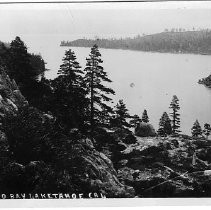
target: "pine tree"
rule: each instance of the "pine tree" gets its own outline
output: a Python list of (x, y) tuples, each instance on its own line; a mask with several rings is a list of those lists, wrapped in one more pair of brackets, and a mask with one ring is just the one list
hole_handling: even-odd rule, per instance
[(149, 122), (149, 118), (147, 112), (147, 110), (144, 110), (142, 116), (142, 120), (143, 122), (148, 123)]
[(114, 111), (115, 113), (114, 122), (115, 120), (114, 126), (116, 126), (122, 129), (126, 128), (130, 128), (131, 126), (127, 121), (127, 119), (131, 118), (131, 117), (128, 112), (128, 109), (127, 109), (125, 104), (124, 104), (123, 100), (119, 100), (119, 101), (115, 107)]
[(16, 84), (24, 85), (29, 79), (33, 79), (37, 76), (32, 67), (30, 63), (30, 57), (27, 51), (27, 48), (23, 41), (19, 38), (21, 37), (16, 37), (15, 40), (12, 41), (10, 45), (10, 54), (11, 58), (10, 59), (11, 65), (11, 69), (9, 69), (9, 75), (18, 83)]
[(160, 119), (159, 124), (159, 128), (157, 132), (159, 136), (166, 136), (164, 129), (164, 123), (165, 125), (163, 114), (162, 117)]
[(206, 123), (205, 122), (204, 127), (203, 133), (205, 134), (206, 138), (207, 140), (211, 132), (211, 129), (210, 124)]
[(160, 136), (164, 136), (169, 135), (172, 133), (171, 121), (167, 113), (165, 111), (160, 119), (158, 133)]
[(69, 50), (65, 51), (65, 55), (62, 60), (64, 64), (60, 65), (60, 68), (58, 72), (58, 75), (65, 76), (68, 81), (68, 83), (74, 86), (75, 85), (77, 86), (82, 80), (82, 76), (84, 72), (81, 69), (81, 67), (77, 61), (74, 51), (73, 52), (70, 48)]
[(8, 70), (11, 69), (10, 66), (11, 65), (10, 52), (8, 47), (6, 47), (4, 43), (0, 43), (0, 54), (1, 66), (5, 68), (7, 71), (8, 74)]
[(195, 137), (199, 137), (197, 136), (202, 135), (202, 130), (200, 125), (198, 121), (199, 120), (196, 120), (193, 125), (192, 130), (191, 128), (192, 132), (192, 136)]
[(136, 127), (138, 123), (139, 125), (140, 121), (141, 123), (142, 121), (138, 115), (131, 116), (132, 119), (130, 120), (130, 124), (132, 127)]
[(45, 63), (41, 56), (39, 55), (29, 54), (27, 51), (27, 47), (24, 43), (20, 38), (21, 37), (17, 37), (10, 43), (10, 47), (7, 48), (9, 49), (4, 49), (5, 53), (5, 59), (4, 59), (6, 66), (6, 70), (8, 74), (11, 78), (15, 80), (20, 89), (22, 93), (30, 103), (34, 105), (33, 101), (36, 104), (37, 97), (39, 100), (42, 96), (43, 86), (39, 80), (40, 77), (43, 76), (44, 72), (46, 71), (45, 67)]
[(102, 61), (100, 52), (97, 45), (95, 45), (91, 48), (91, 52), (89, 56), (86, 60), (87, 60), (85, 71), (85, 78), (84, 78), (88, 94), (89, 94), (90, 100), (90, 119), (91, 135), (92, 135), (94, 127), (95, 126), (101, 123), (99, 118), (102, 118), (102, 111), (106, 112), (107, 113), (112, 113), (112, 108), (107, 103), (112, 101), (112, 99), (106, 95), (111, 94), (115, 94), (115, 93), (112, 89), (105, 86), (105, 82), (112, 82), (108, 77), (106, 72), (105, 72), (103, 67), (101, 65), (103, 61)]
[(177, 134), (182, 131), (179, 130), (180, 126), (180, 114), (178, 112), (179, 109), (180, 111), (179, 100), (176, 95), (174, 95), (171, 103), (169, 108), (172, 109), (172, 113), (170, 113), (170, 114), (172, 118), (172, 132), (173, 134)]
[(54, 104), (54, 111), (61, 122), (66, 125), (67, 129), (74, 127), (78, 128), (82, 126), (84, 120), (84, 116), (86, 103), (86, 99), (85, 97), (86, 93), (84, 84), (83, 80), (83, 76), (84, 72), (82, 71), (80, 66), (76, 58), (74, 51), (70, 50), (65, 51), (65, 55), (62, 61), (64, 62), (60, 66), (58, 73), (58, 77), (52, 83), (54, 90), (55, 101)]
[(164, 130), (167, 135), (169, 135), (173, 132), (172, 131), (171, 121), (167, 113), (165, 111), (164, 113), (164, 119), (165, 123), (164, 124)]

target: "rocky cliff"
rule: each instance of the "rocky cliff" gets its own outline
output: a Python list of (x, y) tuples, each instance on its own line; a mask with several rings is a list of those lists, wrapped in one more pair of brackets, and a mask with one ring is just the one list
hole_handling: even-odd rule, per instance
[(0, 69), (0, 115), (2, 119), (6, 113), (12, 112), (14, 113), (19, 110), (18, 109), (18, 108), (29, 104), (19, 90), (15, 81), (10, 79), (3, 69)]

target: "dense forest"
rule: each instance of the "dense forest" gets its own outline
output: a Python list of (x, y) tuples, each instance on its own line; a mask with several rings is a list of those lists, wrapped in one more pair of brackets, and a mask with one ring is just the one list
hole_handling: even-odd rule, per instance
[(28, 53), (27, 47), (20, 37), (16, 37), (10, 44), (1, 43), (0, 52), (0, 183), (0, 198), (20, 198), (25, 193), (33, 198), (82, 198), (121, 197), (206, 197), (211, 196), (211, 180), (210, 176), (211, 164), (211, 144), (209, 138), (211, 131), (210, 124), (206, 123), (202, 128), (197, 118), (191, 129), (192, 137), (180, 133), (180, 106), (178, 97), (174, 95), (169, 103), (169, 113), (165, 109), (160, 119), (158, 132), (151, 126), (147, 110), (132, 116), (121, 98), (114, 107), (111, 102), (115, 91), (109, 87), (111, 80), (104, 69), (100, 51), (97, 45), (93, 45), (86, 60), (86, 67), (82, 69), (73, 50), (71, 49), (66, 50), (56, 78), (52, 80), (45, 79), (45, 63), (41, 56)]
[(150, 35), (145, 35), (141, 36), (139, 35), (133, 38), (109, 39), (102, 38), (90, 39), (79, 39), (72, 41), (62, 41), (61, 46), (87, 47), (91, 47), (96, 43), (100, 48), (119, 49), (125, 49), (143, 51), (161, 52), (166, 53), (164, 52), (175, 53), (183, 53), (206, 54), (211, 54), (211, 31), (207, 29), (198, 31), (185, 31), (181, 29), (167, 31), (169, 30), (165, 30), (164, 32)]

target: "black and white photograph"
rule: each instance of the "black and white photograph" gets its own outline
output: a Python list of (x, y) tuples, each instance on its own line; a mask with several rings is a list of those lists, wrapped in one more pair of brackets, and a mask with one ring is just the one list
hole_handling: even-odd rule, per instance
[(112, 198), (135, 198), (139, 199), (150, 198), (211, 198), (211, 1), (172, 1), (150, 2), (92, 1), (66, 2), (12, 2), (0, 2), (0, 178), (0, 200), (19, 199), (48, 199), (77, 200), (81, 199), (104, 200)]

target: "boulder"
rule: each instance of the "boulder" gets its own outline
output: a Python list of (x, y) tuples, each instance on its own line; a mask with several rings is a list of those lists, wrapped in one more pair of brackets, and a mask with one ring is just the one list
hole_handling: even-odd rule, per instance
[(156, 136), (156, 132), (152, 125), (148, 123), (142, 122), (135, 128), (135, 135), (141, 137), (152, 137)]

